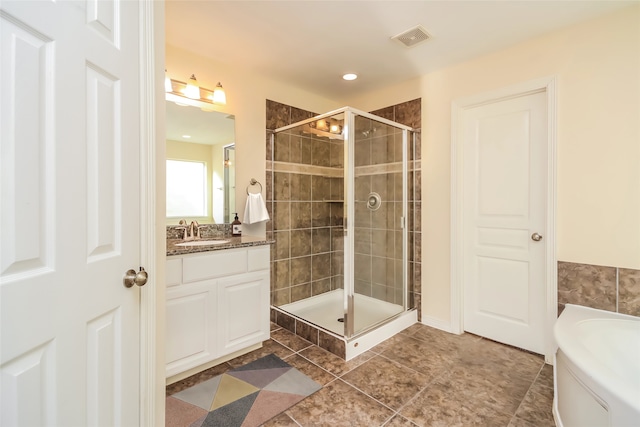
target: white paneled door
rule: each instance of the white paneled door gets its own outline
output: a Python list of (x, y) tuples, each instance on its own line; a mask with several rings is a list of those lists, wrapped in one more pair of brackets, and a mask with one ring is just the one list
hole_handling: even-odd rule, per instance
[(139, 269), (140, 251), (139, 163), (140, 142), (138, 1), (94, 0), (90, 1), (6, 1), (0, 2), (1, 58), (1, 268), (0, 285), (1, 347), (0, 354), (1, 386), (0, 425), (9, 426), (138, 426), (140, 406), (139, 315), (140, 289), (123, 287), (123, 275), (129, 268)]
[(463, 172), (463, 260), (464, 330), (501, 342), (543, 354), (546, 311), (545, 245), (542, 241), (545, 228), (547, 175), (547, 112), (545, 91), (498, 101), (466, 109), (462, 116)]

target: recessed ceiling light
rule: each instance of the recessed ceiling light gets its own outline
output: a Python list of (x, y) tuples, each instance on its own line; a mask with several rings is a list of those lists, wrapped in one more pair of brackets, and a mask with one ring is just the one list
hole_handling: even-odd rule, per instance
[(348, 73), (343, 75), (343, 79), (348, 81), (357, 79), (358, 76), (356, 74), (352, 73)]
[(182, 135), (183, 138), (188, 139), (192, 137), (189, 135)]

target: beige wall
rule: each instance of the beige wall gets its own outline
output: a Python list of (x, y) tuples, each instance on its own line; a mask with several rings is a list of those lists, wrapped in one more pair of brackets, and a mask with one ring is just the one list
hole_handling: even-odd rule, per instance
[[(559, 31), (487, 56), (423, 76), (418, 79), (349, 100), (334, 101), (221, 64), (209, 59), (168, 46), (166, 50), (166, 67), (171, 77), (183, 81), (194, 72), (202, 86), (212, 88), (220, 80), (227, 91), (228, 105), (220, 110), (237, 115), (238, 209), (242, 216), (246, 196), (244, 186), (252, 176), (264, 183), (265, 157), (264, 149), (265, 99), (271, 99), (308, 110), (321, 112), (348, 105), (367, 111), (422, 97), (423, 148), (423, 267), (423, 314), (449, 323), (450, 314), (450, 113), (453, 100), (552, 75), (558, 78), (558, 178), (557, 247), (559, 260), (640, 269), (640, 77), (640, 6), (634, 6), (613, 14)], [(246, 229), (244, 233), (263, 234), (265, 228)]]
[(358, 109), (371, 110), (404, 99), (422, 97), (423, 149), (423, 282), (423, 314), (447, 322), (450, 315), (450, 174), (451, 104), (454, 100), (542, 77), (556, 75), (558, 80), (557, 179), (557, 255), (563, 261), (640, 269), (640, 5), (616, 13), (559, 31), (523, 44), (424, 76), (419, 79), (374, 93), (352, 102)]
[[(227, 105), (217, 109), (236, 116), (236, 154), (237, 158), (236, 181), (236, 209), (242, 219), (247, 196), (245, 190), (252, 176), (265, 185), (265, 101), (269, 99), (311, 111), (323, 112), (335, 109), (341, 106), (335, 101), (301, 90), (280, 82), (275, 82), (247, 71), (171, 46), (166, 46), (165, 52), (167, 73), (173, 79), (185, 81), (194, 73), (200, 85), (206, 88), (213, 89), (219, 80), (225, 89), (227, 97)], [(242, 234), (255, 235), (265, 235), (264, 222), (256, 225), (244, 225)]]

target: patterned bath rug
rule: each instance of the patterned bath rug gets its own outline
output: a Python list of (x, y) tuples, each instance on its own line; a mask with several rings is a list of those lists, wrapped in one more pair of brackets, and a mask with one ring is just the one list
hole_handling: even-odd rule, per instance
[(270, 354), (257, 360), (184, 390), (167, 398), (167, 427), (257, 427), (319, 390), (323, 387), (273, 354)]

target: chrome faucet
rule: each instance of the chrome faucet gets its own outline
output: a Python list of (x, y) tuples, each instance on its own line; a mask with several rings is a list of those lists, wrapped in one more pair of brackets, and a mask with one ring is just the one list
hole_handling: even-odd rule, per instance
[(184, 241), (198, 240), (201, 238), (200, 233), (200, 226), (198, 222), (194, 219), (187, 227), (187, 222), (183, 219), (181, 219), (177, 228), (184, 231), (183, 236)]
[(199, 240), (200, 238), (200, 227), (197, 221), (193, 220), (195, 221), (192, 221), (189, 227), (190, 240)]
[(186, 221), (183, 219), (182, 218), (179, 222), (179, 226), (177, 227), (176, 228), (180, 230), (183, 230), (183, 240), (188, 240), (188, 227)]

